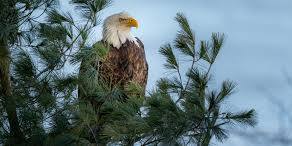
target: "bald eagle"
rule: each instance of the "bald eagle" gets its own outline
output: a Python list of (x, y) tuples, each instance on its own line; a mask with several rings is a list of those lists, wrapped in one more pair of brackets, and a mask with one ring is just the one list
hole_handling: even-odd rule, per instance
[[(130, 82), (140, 86), (144, 95), (147, 82), (148, 70), (148, 66), (145, 55), (144, 46), (142, 42), (136, 37), (133, 37), (130, 32), (132, 27), (138, 28), (138, 21), (125, 12), (120, 13), (114, 14), (106, 18), (103, 23), (102, 40), (97, 43), (101, 43), (109, 49), (103, 60), (96, 60), (91, 64), (94, 64), (96, 69), (98, 69), (98, 73), (101, 78), (111, 86), (117, 86), (123, 89), (127, 86)], [(87, 68), (83, 67), (81, 62), (80, 73), (85, 72)], [(78, 94), (87, 94), (85, 93), (80, 93), (80, 90)]]

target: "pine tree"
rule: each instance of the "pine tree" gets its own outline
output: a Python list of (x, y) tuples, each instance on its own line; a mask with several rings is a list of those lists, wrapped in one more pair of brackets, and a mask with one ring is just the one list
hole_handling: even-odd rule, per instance
[[(126, 89), (113, 88), (99, 80), (98, 71), (91, 64), (93, 60), (102, 59), (108, 51), (107, 47), (97, 43), (91, 44), (90, 35), (95, 27), (100, 23), (99, 15), (102, 10), (111, 4), (111, 0), (72, 0), (71, 3), (80, 15), (79, 17), (74, 17), (69, 13), (65, 13), (59, 10), (58, 5), (54, 0), (2, 0), (0, 23), (0, 80), (1, 98), (0, 111), (0, 144), (9, 145), (92, 145), (112, 145), (155, 145), (159, 144), (174, 145), (185, 145), (189, 143), (201, 146), (208, 146), (213, 136), (220, 141), (228, 137), (228, 126), (236, 124), (254, 126), (255, 122), (255, 110), (249, 110), (236, 113), (229, 111), (223, 111), (221, 105), (233, 92), (235, 84), (228, 80), (223, 82), (220, 89), (215, 90), (208, 87), (211, 76), (211, 69), (224, 42), (224, 35), (219, 33), (212, 34), (210, 41), (202, 41), (198, 42), (184, 14), (178, 13), (175, 19), (179, 24), (180, 29), (173, 44), (167, 44), (160, 47), (160, 52), (166, 59), (165, 67), (172, 73), (171, 77), (159, 79), (155, 88), (145, 97), (135, 96), (142, 91), (137, 84), (129, 84)], [(87, 70), (82, 75), (78, 74), (78, 70), (81, 60)], [(83, 91), (90, 100), (78, 99), (78, 89)], [(101, 103), (100, 108), (93, 107), (88, 101)], [(180, 58), (186, 58), (192, 61), (183, 65)], [(67, 68), (78, 68), (72, 72), (68, 72)]]

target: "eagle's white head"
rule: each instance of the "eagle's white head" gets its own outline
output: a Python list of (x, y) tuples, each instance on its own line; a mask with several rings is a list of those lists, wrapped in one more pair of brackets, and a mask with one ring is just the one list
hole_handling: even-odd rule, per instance
[(128, 40), (133, 42), (136, 44), (138, 44), (135, 38), (131, 35), (130, 31), (132, 27), (134, 27), (138, 28), (138, 24), (137, 20), (132, 17), (127, 13), (126, 12), (122, 12), (120, 13), (114, 14), (106, 18), (103, 25), (103, 40), (117, 48), (120, 48), (122, 44), (126, 42)]

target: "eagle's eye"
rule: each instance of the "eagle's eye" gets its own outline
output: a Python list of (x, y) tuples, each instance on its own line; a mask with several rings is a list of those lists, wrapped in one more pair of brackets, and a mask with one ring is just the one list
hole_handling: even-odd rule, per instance
[(120, 23), (121, 22), (124, 22), (128, 19), (123, 18), (119, 18)]

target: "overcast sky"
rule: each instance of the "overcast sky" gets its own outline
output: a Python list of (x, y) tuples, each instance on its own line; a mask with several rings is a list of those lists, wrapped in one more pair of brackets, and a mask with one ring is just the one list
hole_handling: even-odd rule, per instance
[[(288, 74), (292, 77), (291, 61), (292, 63), (292, 50), (291, 46), (292, 42), (292, 0), (188, 0), (184, 1), (180, 0), (114, 0), (112, 6), (102, 12), (103, 19), (111, 14), (123, 11), (127, 11), (139, 21), (139, 29), (133, 29), (133, 34), (138, 37), (143, 41), (149, 66), (149, 74), (148, 89), (152, 88), (156, 80), (165, 75), (162, 64), (164, 60), (158, 52), (159, 47), (164, 44), (173, 40), (178, 29), (178, 24), (173, 20), (177, 12), (183, 12), (188, 18), (191, 26), (194, 30), (198, 40), (205, 40), (209, 39), (212, 32), (223, 32), (226, 36), (225, 44), (212, 71), (214, 79), (211, 83), (215, 86), (225, 79), (229, 79), (234, 81), (238, 84), (237, 91), (228, 101), (226, 105), (230, 109), (241, 110), (255, 108), (258, 113), (258, 124), (255, 129), (264, 129), (272, 132), (278, 129), (279, 125), (278, 120), (280, 116), (276, 116), (279, 112), (275, 106), (275, 101), (271, 102), (268, 98), (279, 99), (287, 107), (291, 106), (291, 88), (288, 84), (286, 78)], [(251, 146), (256, 144), (248, 142), (240, 136), (232, 136), (223, 143), (215, 143), (212, 145), (223, 146)], [(100, 28), (98, 28), (94, 34), (97, 39), (101, 37)], [(63, 5), (65, 11), (68, 10), (66, 5)]]

